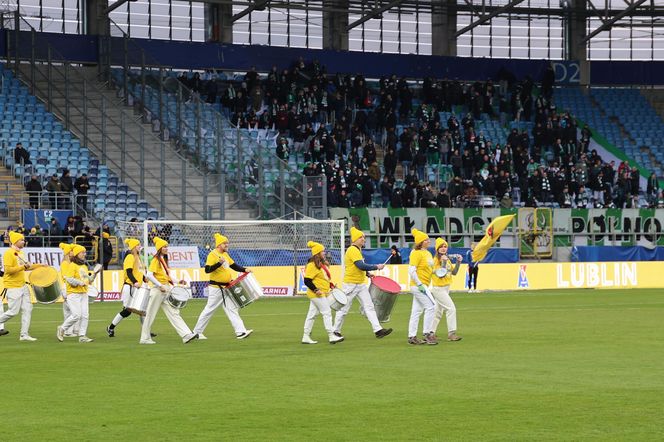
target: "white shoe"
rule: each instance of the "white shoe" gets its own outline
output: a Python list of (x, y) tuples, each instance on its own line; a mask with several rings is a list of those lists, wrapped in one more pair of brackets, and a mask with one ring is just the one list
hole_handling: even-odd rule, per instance
[(95, 340), (86, 336), (82, 336), (80, 337), (79, 338), (79, 343), (87, 343), (92, 342)]
[(37, 341), (37, 339), (32, 337), (28, 335), (23, 335), (18, 339), (21, 341), (25, 341), (32, 342)]
[(252, 329), (247, 329), (245, 333), (236, 336), (236, 339), (241, 340), (246, 338), (250, 336), (253, 331)]
[(138, 343), (141, 344), (156, 344), (156, 342), (154, 340), (150, 339), (146, 340), (142, 340)]
[(336, 344), (336, 343), (344, 341), (344, 337), (340, 336), (337, 336), (333, 334), (332, 333), (329, 337), (329, 343), (332, 344)]
[(199, 338), (199, 335), (197, 334), (192, 333), (187, 335), (183, 338), (183, 343), (187, 344), (188, 343), (194, 340)]
[(201, 340), (207, 340), (207, 337), (203, 334), (199, 333), (198, 335), (198, 339)]
[(302, 344), (316, 344), (319, 342), (314, 340), (308, 335), (303, 335), (302, 340)]
[(57, 341), (63, 342), (64, 340), (64, 329), (60, 326), (58, 326), (56, 332), (56, 338), (59, 340)]

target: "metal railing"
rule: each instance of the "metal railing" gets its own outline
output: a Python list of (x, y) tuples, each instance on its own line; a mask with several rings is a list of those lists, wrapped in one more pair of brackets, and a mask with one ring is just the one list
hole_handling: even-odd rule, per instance
[[(29, 24), (16, 13), (11, 22), (4, 21), (4, 27), (11, 30), (7, 34), (8, 60), (17, 77), (27, 85), (31, 93), (41, 97), (49, 111), (61, 118), (65, 127), (79, 137), (83, 146), (87, 147), (100, 158), (102, 164), (107, 165), (117, 172), (121, 181), (138, 190), (139, 196), (158, 209), (161, 215), (186, 217), (187, 213), (207, 213), (206, 199), (199, 203), (187, 198), (199, 195), (204, 187), (208, 189), (218, 188), (221, 180), (218, 174), (202, 174), (171, 149), (169, 142), (159, 138), (140, 123), (140, 117), (134, 116), (132, 110), (124, 108), (119, 100), (111, 99), (98, 87), (95, 75), (90, 76), (83, 73), (84, 67), (77, 68), (69, 62), (48, 43), (48, 38), (35, 31)], [(159, 167), (147, 167), (156, 163)]]
[[(308, 201), (303, 175), (278, 158), (274, 150), (252, 135), (259, 135), (258, 131), (245, 131), (235, 126), (213, 106), (203, 100), (198, 92), (192, 91), (171, 75), (171, 70), (161, 65), (111, 21), (110, 35), (101, 39), (100, 46), (101, 63), (99, 71), (105, 80), (119, 88), (126, 101), (132, 98), (140, 101), (140, 108), (151, 117), (157, 117), (162, 138), (175, 137), (181, 152), (197, 164), (202, 170), (227, 173), (234, 186), (227, 190), (236, 193), (238, 205), (251, 201), (257, 206), (260, 218), (283, 217), (296, 212), (311, 210), (317, 213), (325, 213), (326, 209), (314, 206), (323, 202), (319, 199)], [(245, 165), (252, 157), (258, 166), (258, 177), (246, 174)], [(296, 198), (287, 198), (288, 193), (298, 193)], [(260, 131), (265, 135), (276, 136), (269, 131)]]

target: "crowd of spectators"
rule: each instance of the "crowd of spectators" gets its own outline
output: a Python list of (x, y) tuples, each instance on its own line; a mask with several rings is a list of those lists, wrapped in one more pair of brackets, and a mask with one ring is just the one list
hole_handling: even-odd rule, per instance
[[(393, 75), (380, 78), (375, 87), (370, 87), (362, 75), (328, 75), (320, 62), (305, 63), (301, 58), (289, 68), (280, 71), (275, 67), (264, 77), (251, 68), (240, 82), (226, 82), (220, 100), (234, 124), (247, 129), (274, 129), (279, 131), (274, 153), (285, 162), (293, 156), (297, 163), (305, 163), (303, 175), (314, 176), (324, 173), (328, 179), (328, 205), (343, 207), (387, 206), (396, 207), (466, 207), (487, 196), (503, 207), (512, 207), (516, 201), (532, 207), (544, 205), (564, 207), (639, 207), (639, 171), (625, 162), (617, 165), (612, 161), (606, 161), (594, 150), (589, 149), (591, 132), (586, 126), (579, 133), (575, 117), (555, 107), (553, 68), (546, 69), (539, 83), (528, 77), (518, 81), (510, 72), (502, 71), (495, 79), (465, 83), (455, 80), (426, 78), (418, 85)], [(221, 88), (217, 82), (196, 75), (193, 79), (180, 79), (214, 103)], [(514, 126), (503, 145), (489, 138), (480, 127), (485, 120), (499, 120), (503, 127)], [(648, 181), (646, 200), (652, 208), (664, 203), (657, 177)], [(451, 175), (437, 186), (427, 181), (430, 171), (437, 173), (442, 165), (451, 170)], [(441, 121), (441, 112), (452, 113), (446, 121)]]

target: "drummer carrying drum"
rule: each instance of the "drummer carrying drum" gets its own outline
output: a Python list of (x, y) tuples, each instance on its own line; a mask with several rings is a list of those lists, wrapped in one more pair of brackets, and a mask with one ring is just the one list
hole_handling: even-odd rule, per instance
[(168, 242), (158, 237), (154, 237), (153, 240), (156, 250), (156, 252), (149, 266), (147, 274), (147, 278), (153, 285), (150, 294), (150, 298), (141, 331), (140, 344), (156, 344), (151, 335), (151, 327), (153, 322), (160, 307), (165, 314), (167, 318), (185, 344), (199, 337), (192, 332), (180, 315), (180, 310), (166, 302), (166, 297), (169, 291), (174, 285), (169, 273), (168, 262)]
[(57, 327), (56, 334), (57, 339), (61, 342), (64, 340), (65, 331), (76, 324), (80, 324), (78, 334), (80, 343), (88, 343), (94, 340), (86, 336), (89, 319), (89, 314), (88, 287), (94, 279), (94, 276), (90, 276), (88, 269), (85, 263), (86, 253), (85, 247), (77, 244), (72, 247), (71, 252), (72, 256), (70, 262), (63, 273), (67, 294), (65, 302), (69, 305), (70, 314), (61, 325)]
[[(410, 290), (413, 296), (413, 302), (409, 324), (408, 343), (414, 345), (425, 344), (437, 346), (438, 342), (433, 331), (433, 321), (435, 310), (435, 301), (429, 289), (429, 285), (431, 281), (433, 262), (433, 258), (431, 254), (428, 250), (430, 240), (427, 234), (417, 229), (412, 229), (411, 233), (414, 238), (414, 242), (415, 246), (409, 257), (409, 268), (408, 273), (410, 277), (411, 285)], [(424, 312), (423, 327), (423, 334), (424, 340), (420, 340), (417, 336), (419, 321)]]
[(331, 289), (334, 287), (330, 280), (331, 276), (324, 253), (325, 248), (321, 243), (310, 241), (306, 244), (311, 250), (312, 255), (305, 268), (304, 283), (307, 288), (307, 295), (310, 300), (310, 306), (305, 320), (303, 337), (301, 342), (304, 344), (318, 344), (310, 336), (314, 323), (315, 317), (320, 313), (323, 319), (324, 327), (328, 335), (330, 344), (335, 344), (344, 340), (344, 338), (334, 334), (330, 304), (327, 297)]
[[(436, 303), (433, 323), (432, 328), (435, 335), (438, 326), (445, 312), (448, 331), (448, 341), (458, 341), (463, 339), (456, 334), (457, 327), (456, 312), (455, 304), (449, 294), (453, 276), (458, 273), (460, 265), (463, 260), (461, 255), (447, 255), (448, 249), (448, 243), (442, 238), (437, 238), (435, 242), (435, 251), (432, 280), (432, 287), (431, 291)], [(449, 258), (457, 258), (453, 268)]]
[[(63, 299), (63, 316), (65, 322), (71, 314), (71, 311), (69, 305), (66, 301), (67, 297), (65, 274), (71, 262), (71, 254), (74, 244), (60, 243), (59, 246), (63, 253), (63, 258), (60, 264), (60, 273), (62, 285), (62, 291), (61, 295)], [(64, 337), (78, 337), (79, 329), (79, 323), (72, 325), (69, 329), (65, 330)]]
[(208, 255), (205, 266), (205, 271), (209, 276), (208, 299), (207, 303), (199, 317), (193, 332), (198, 334), (200, 339), (207, 339), (203, 334), (217, 308), (221, 305), (235, 332), (236, 338), (240, 340), (248, 337), (254, 331), (246, 328), (239, 313), (240, 308), (230, 297), (225, 295), (225, 288), (231, 283), (232, 277), (230, 269), (240, 273), (245, 273), (251, 271), (234, 262), (228, 253), (229, 247), (228, 238), (221, 234), (214, 233), (215, 247)]
[[(127, 238), (124, 242), (127, 247), (128, 251), (123, 262), (124, 278), (124, 282), (121, 291), (121, 297), (123, 308), (114, 318), (111, 323), (107, 328), (107, 333), (109, 337), (115, 337), (115, 327), (125, 318), (129, 317), (132, 312), (128, 307), (130, 301), (133, 294), (146, 282), (144, 276), (144, 268), (140, 257), (140, 253), (142, 249), (139, 240), (134, 238)], [(144, 317), (139, 315), (142, 324), (144, 321)], [(151, 333), (151, 337), (156, 337), (156, 334)]]
[(9, 236), (11, 247), (3, 254), (4, 272), (3, 280), (4, 288), (4, 295), (8, 302), (8, 309), (0, 317), (0, 324), (5, 325), (3, 324), (18, 314), (19, 310), (21, 311), (21, 329), (19, 340), (31, 342), (38, 340), (29, 335), (29, 331), (31, 319), (32, 307), (29, 290), (25, 278), (25, 271), (45, 266), (42, 264), (32, 264), (27, 261), (22, 250), (25, 245), (25, 239), (23, 235), (17, 232), (10, 231)]
[(374, 265), (365, 263), (361, 250), (365, 244), (366, 240), (364, 233), (355, 227), (351, 227), (351, 245), (346, 251), (344, 257), (345, 271), (342, 289), (348, 299), (347, 304), (338, 311), (335, 316), (334, 329), (334, 334), (339, 337), (342, 337), (341, 330), (346, 316), (350, 310), (355, 297), (358, 297), (359, 301), (364, 312), (371, 325), (375, 335), (378, 338), (382, 338), (388, 335), (392, 332), (392, 328), (384, 329), (380, 324), (367, 285), (367, 272), (384, 268), (383, 264)]

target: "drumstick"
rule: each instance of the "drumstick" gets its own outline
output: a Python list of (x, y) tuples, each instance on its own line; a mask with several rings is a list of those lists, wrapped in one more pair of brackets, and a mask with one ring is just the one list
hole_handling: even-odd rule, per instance
[(26, 265), (31, 266), (31, 263), (28, 262), (23, 259), (18, 253), (19, 252), (15, 252), (15, 256), (16, 256), (18, 261), (20, 261), (21, 265), (25, 266)]
[(387, 262), (391, 259), (391, 255), (389, 255), (387, 259), (384, 261), (383, 265), (387, 264)]

